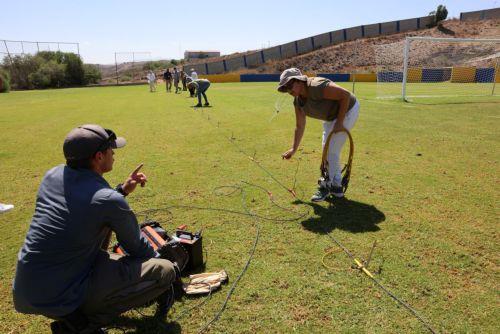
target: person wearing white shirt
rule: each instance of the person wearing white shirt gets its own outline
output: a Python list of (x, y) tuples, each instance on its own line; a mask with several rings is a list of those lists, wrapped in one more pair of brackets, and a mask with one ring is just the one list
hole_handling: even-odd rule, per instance
[(156, 77), (154, 73), (150, 70), (147, 75), (147, 78), (150, 89), (150, 92), (155, 92), (156, 90)]

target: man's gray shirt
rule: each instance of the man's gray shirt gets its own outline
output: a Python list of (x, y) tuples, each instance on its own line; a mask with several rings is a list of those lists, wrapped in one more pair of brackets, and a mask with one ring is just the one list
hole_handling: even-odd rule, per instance
[(83, 301), (96, 257), (109, 229), (115, 232), (118, 241), (130, 256), (144, 258), (154, 257), (154, 250), (141, 235), (136, 217), (123, 196), (109, 186), (104, 178), (91, 170), (71, 168), (61, 165), (48, 171), (43, 179), (38, 192), (35, 211), (24, 244), (19, 252), (16, 273), (13, 285), (14, 306), (18, 312), (41, 314), (54, 317), (66, 315), (74, 311)]

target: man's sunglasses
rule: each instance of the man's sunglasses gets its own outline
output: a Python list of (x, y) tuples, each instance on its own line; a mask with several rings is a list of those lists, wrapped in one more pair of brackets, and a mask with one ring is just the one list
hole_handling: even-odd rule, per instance
[(101, 143), (95, 153), (100, 152), (98, 151), (103, 151), (111, 147), (111, 143), (115, 141), (116, 141), (117, 137), (115, 133), (111, 130), (109, 129), (105, 129), (106, 133), (107, 133), (108, 137), (105, 141)]

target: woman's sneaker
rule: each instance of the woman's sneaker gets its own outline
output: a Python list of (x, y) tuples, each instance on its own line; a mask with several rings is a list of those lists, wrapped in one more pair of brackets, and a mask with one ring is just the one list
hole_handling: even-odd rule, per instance
[(314, 202), (318, 202), (323, 201), (329, 196), (330, 192), (330, 188), (326, 186), (322, 185), (319, 185), (317, 190), (315, 194), (311, 197), (311, 201)]

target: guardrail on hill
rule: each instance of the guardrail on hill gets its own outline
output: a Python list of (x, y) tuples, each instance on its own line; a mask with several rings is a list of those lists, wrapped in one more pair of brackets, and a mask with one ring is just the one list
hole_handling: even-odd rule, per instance
[(495, 8), (482, 10), (477, 11), (465, 12), (460, 13), (460, 20), (463, 21), (475, 20), (494, 19), (500, 19), (500, 6), (499, 8)]
[(217, 61), (194, 64), (185, 64), (184, 69), (189, 73), (191, 68), (194, 68), (198, 74), (217, 74), (234, 71), (243, 68), (254, 68), (269, 61), (284, 59), (316, 50), (325, 47), (360, 38), (382, 36), (397, 33), (422, 29), (433, 23), (434, 16), (425, 16), (416, 18), (358, 26), (332, 31), (264, 49), (248, 54)]

